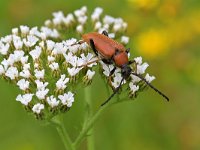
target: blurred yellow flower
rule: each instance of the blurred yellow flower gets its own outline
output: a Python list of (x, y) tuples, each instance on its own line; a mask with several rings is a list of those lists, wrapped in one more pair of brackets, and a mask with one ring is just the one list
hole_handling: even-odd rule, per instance
[(170, 40), (165, 32), (154, 29), (152, 29), (148, 31), (140, 34), (138, 37), (136, 45), (137, 45), (137, 47), (142, 54), (142, 55), (147, 56), (151, 58), (159, 56), (166, 52), (166, 51), (169, 47), (170, 43)]
[(135, 6), (139, 8), (146, 9), (152, 9), (156, 7), (160, 1), (161, 0), (128, 0), (128, 2), (135, 4), (131, 6)]

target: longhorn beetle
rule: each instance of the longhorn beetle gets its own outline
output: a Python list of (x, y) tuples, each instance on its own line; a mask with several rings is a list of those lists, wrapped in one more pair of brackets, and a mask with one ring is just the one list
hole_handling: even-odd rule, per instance
[[(123, 82), (123, 80), (128, 78), (131, 74), (138, 77), (139, 78), (143, 81), (150, 87), (162, 96), (168, 101), (169, 101), (169, 98), (151, 84), (144, 78), (143, 77), (143, 76), (132, 71), (131, 67), (129, 65), (135, 62), (133, 61), (129, 61), (128, 58), (128, 53), (130, 49), (126, 49), (123, 45), (116, 41), (108, 37), (108, 33), (105, 31), (103, 31), (102, 34), (97, 33), (95, 32), (84, 34), (82, 36), (83, 41), (90, 45), (92, 49), (98, 58), (107, 64), (115, 64), (114, 68), (111, 71), (109, 75), (110, 76), (115, 72), (116, 68), (117, 67), (121, 68), (122, 80), (121, 80), (119, 85), (114, 91), (112, 95), (103, 103), (100, 105), (102, 106), (109, 102), (112, 97), (118, 92)], [(92, 63), (94, 62), (89, 62)]]

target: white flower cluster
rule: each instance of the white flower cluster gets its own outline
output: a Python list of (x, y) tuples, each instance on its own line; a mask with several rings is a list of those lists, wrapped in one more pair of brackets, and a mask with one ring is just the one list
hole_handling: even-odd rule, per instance
[[(6, 80), (11, 81), (17, 85), (23, 94), (19, 94), (16, 99), (35, 114), (41, 116), (50, 111), (56, 113), (62, 110), (68, 110), (74, 101), (74, 95), (71, 89), (74, 89), (77, 79), (82, 76), (83, 83), (88, 85), (90, 84), (95, 73), (93, 68), (97, 65), (98, 59), (86, 43), (79, 43), (81, 36), (77, 39), (72, 37), (77, 36), (76, 31), (80, 34), (85, 32), (86, 25), (90, 25), (91, 31), (95, 31), (100, 33), (104, 30), (109, 31), (109, 38), (114, 38), (121, 39), (121, 43), (125, 45), (129, 42), (129, 37), (125, 36), (124, 33), (127, 27), (127, 23), (120, 18), (115, 18), (108, 15), (103, 16), (103, 9), (98, 7), (94, 11), (91, 16), (87, 16), (87, 8), (85, 6), (65, 16), (61, 11), (53, 13), (53, 19), (45, 20), (45, 25), (40, 28), (36, 27), (31, 28), (27, 26), (22, 26), (12, 29), (12, 34), (1, 38), (0, 41), (0, 75)], [(139, 86), (140, 78), (131, 75), (131, 81), (124, 81), (123, 85), (128, 82), (131, 93), (132, 94), (139, 90)], [(122, 78), (121, 71), (118, 67), (112, 76), (111, 86), (117, 88), (119, 85)], [(146, 63), (142, 63), (142, 58), (138, 56), (135, 60), (137, 67), (136, 73), (140, 74), (144, 74), (148, 64)], [(110, 72), (114, 67), (113, 65), (107, 65), (100, 61), (103, 70), (103, 74), (107, 77), (109, 76)], [(145, 77), (148, 82), (150, 82), (156, 78), (148, 75), (147, 73)], [(69, 35), (69, 31), (75, 34)], [(90, 21), (91, 23), (87, 24), (85, 24)], [(69, 38), (66, 41), (65, 37)]]

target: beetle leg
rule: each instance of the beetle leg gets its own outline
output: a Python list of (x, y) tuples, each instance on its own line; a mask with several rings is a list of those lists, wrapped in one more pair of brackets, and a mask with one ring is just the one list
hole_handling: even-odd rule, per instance
[(128, 63), (128, 65), (134, 64), (136, 72), (137, 72), (137, 64), (135, 60), (130, 60)]
[(112, 76), (114, 73), (116, 69), (116, 67), (115, 67), (110, 71), (108, 79), (109, 86), (110, 84), (112, 88), (112, 86), (111, 82)]
[(104, 35), (108, 37), (108, 33), (105, 29), (102, 33)]
[(91, 39), (90, 40), (90, 45), (92, 49), (96, 55), (97, 57), (98, 55), (98, 53), (95, 47), (94, 41)]
[(115, 65), (114, 67), (110, 72), (109, 77), (113, 75), (116, 69)]
[(101, 106), (103, 106), (110, 101), (113, 96), (118, 92), (123, 82), (124, 78), (122, 78), (122, 80), (120, 82), (119, 86), (115, 89), (113, 93), (106, 101), (101, 104)]
[(102, 59), (98, 58), (97, 59), (89, 62), (83, 65), (79, 66), (77, 66), (78, 68), (85, 67), (89, 65), (99, 61), (100, 60)]
[(127, 48), (126, 51), (127, 55), (130, 51), (130, 48)]

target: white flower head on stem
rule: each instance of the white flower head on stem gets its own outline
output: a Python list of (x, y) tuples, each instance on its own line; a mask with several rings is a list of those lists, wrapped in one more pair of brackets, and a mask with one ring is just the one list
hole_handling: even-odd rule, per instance
[(61, 78), (56, 82), (56, 86), (58, 90), (63, 90), (68, 86), (66, 85), (69, 81), (69, 78), (66, 78), (66, 75), (65, 74), (61, 75)]
[(59, 68), (59, 64), (55, 62), (52, 63), (48, 66), (50, 67), (52, 71), (58, 70)]
[(29, 70), (27, 69), (23, 69), (19, 74), (20, 76), (26, 78), (26, 79), (30, 78), (31, 74)]
[(121, 38), (121, 42), (124, 44), (128, 44), (129, 40), (129, 37), (125, 36), (122, 36)]
[(3, 44), (4, 43), (0, 43), (0, 54), (5, 55), (7, 55), (10, 47), (10, 44), (9, 43)]
[(140, 74), (144, 74), (145, 72), (145, 71), (149, 65), (146, 63), (141, 64), (143, 65), (137, 65), (137, 73)]
[(24, 91), (28, 89), (29, 87), (30, 82), (25, 80), (26, 79), (22, 79), (18, 81), (17, 84), (18, 85), (20, 89)]
[(0, 65), (0, 75), (5, 74), (5, 70), (3, 66), (4, 65)]
[(36, 86), (37, 84), (37, 89), (40, 90), (44, 90), (47, 86), (49, 83), (47, 82), (43, 82), (39, 80), (35, 80)]
[(63, 105), (67, 105), (67, 107), (71, 107), (73, 102), (74, 102), (74, 94), (71, 92), (67, 92), (69, 93), (65, 93), (64, 95), (59, 95), (58, 97), (61, 101)]
[(5, 74), (5, 75), (11, 79), (12, 80), (16, 79), (18, 76), (19, 75), (18, 70), (16, 67), (10, 66), (12, 67), (9, 67)]
[(22, 103), (23, 105), (27, 106), (32, 100), (32, 98), (34, 94), (27, 94), (21, 95), (21, 94), (16, 97), (16, 101), (18, 101)]
[(18, 28), (13, 28), (12, 31), (13, 36), (14, 35), (18, 35), (19, 31)]
[(44, 69), (42, 70), (35, 69), (34, 71), (35, 73), (35, 77), (38, 79), (44, 79), (45, 71)]
[(36, 93), (37, 98), (40, 100), (44, 100), (49, 91), (49, 89), (40, 89), (42, 90), (38, 90)]
[(47, 101), (51, 108), (57, 107), (59, 105), (59, 101), (52, 95), (49, 97), (47, 97)]
[(40, 56), (42, 51), (41, 47), (37, 46), (36, 46), (34, 50), (30, 51), (29, 53), (32, 57), (34, 61), (38, 59)]
[(143, 64), (142, 63), (142, 57), (141, 56), (139, 57), (134, 58), (134, 61), (139, 65)]
[(135, 94), (135, 92), (139, 90), (139, 86), (137, 86), (132, 82), (130, 82), (129, 85), (131, 93), (131, 95)]
[(21, 25), (20, 28), (22, 35), (27, 35), (29, 32), (29, 27), (27, 26)]
[(41, 112), (44, 108), (44, 104), (38, 103), (34, 105), (32, 109), (33, 112), (37, 114), (40, 114)]
[(76, 75), (78, 73), (80, 73), (78, 72), (82, 69), (81, 68), (77, 68), (73, 67), (74, 68), (67, 68), (67, 70), (70, 76), (72, 77)]
[(86, 74), (86, 76), (88, 80), (92, 80), (93, 76), (95, 75), (95, 71), (88, 70)]
[(26, 47), (31, 47), (35, 45), (39, 39), (33, 35), (28, 35), (26, 40), (26, 38), (23, 39), (24, 45), (25, 43)]
[(146, 81), (150, 83), (154, 80), (155, 80), (155, 76), (151, 76), (147, 73), (145, 77)]

